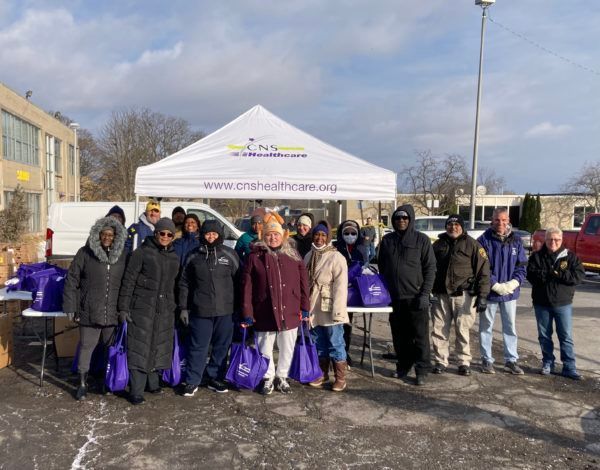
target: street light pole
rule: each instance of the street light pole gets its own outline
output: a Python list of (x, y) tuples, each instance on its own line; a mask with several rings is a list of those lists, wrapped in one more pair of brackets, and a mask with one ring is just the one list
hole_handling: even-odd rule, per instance
[(484, 44), (484, 37), (487, 14), (486, 16), (487, 8), (494, 4), (496, 0), (475, 0), (475, 5), (482, 6), (482, 21), (481, 28), (480, 49), (479, 62), (478, 85), (476, 107), (475, 127), (473, 153), (472, 176), (470, 210), (470, 222), (469, 226), (472, 231), (475, 227), (475, 216), (476, 202), (477, 180), (478, 155), (479, 133), (479, 125), (482, 85), (483, 58)]
[(75, 202), (79, 202), (80, 198), (80, 183), (79, 166), (80, 168), (79, 161), (78, 136), (77, 132), (80, 127), (79, 123), (73, 122), (68, 126), (74, 131), (74, 163), (73, 161), (74, 169), (74, 175), (75, 179), (74, 184), (74, 198)]

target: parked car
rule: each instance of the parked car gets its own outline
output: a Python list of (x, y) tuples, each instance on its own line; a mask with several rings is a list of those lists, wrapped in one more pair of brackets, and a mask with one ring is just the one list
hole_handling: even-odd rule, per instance
[(513, 228), (512, 231), (521, 238), (523, 245), (523, 246), (526, 250), (530, 252), (532, 248), (532, 235), (530, 232), (516, 228)]
[(234, 224), (241, 232), (245, 232), (249, 231), (251, 227), (251, 222), (250, 224), (251, 218), (249, 217), (242, 217), (244, 218), (239, 218), (235, 220)]
[[(139, 214), (134, 214), (134, 202), (109, 202), (68, 202), (54, 203), (49, 207), (48, 226), (46, 232), (46, 258), (51, 259), (68, 259), (73, 257), (79, 248), (85, 244), (91, 227), (96, 220), (106, 215), (109, 209), (116, 204), (120, 206), (125, 212), (127, 226), (137, 221)], [(223, 216), (205, 204), (190, 202), (161, 202), (161, 213), (169, 218), (173, 209), (177, 206), (182, 206), (187, 213), (192, 213), (197, 215), (201, 223), (210, 219), (217, 219), (224, 225), (225, 237), (224, 243), (232, 247), (234, 246), (241, 233), (236, 227)], [(140, 203), (139, 213), (143, 212), (146, 203)]]
[[(446, 230), (445, 223), (448, 217), (446, 216), (417, 216), (415, 219), (415, 229), (424, 233), (432, 240), (432, 242), (438, 239), (438, 235)], [(490, 223), (483, 221), (476, 221), (475, 227), (474, 231), (467, 228), (467, 234), (476, 239), (489, 227)], [(468, 221), (465, 221), (465, 225), (468, 227)]]
[[(600, 273), (600, 213), (589, 213), (579, 231), (563, 231), (563, 245), (569, 250), (575, 253), (582, 263), (586, 271)], [(532, 247), (533, 251), (538, 251), (544, 245), (545, 239), (545, 230), (537, 230), (533, 235), (533, 240)]]

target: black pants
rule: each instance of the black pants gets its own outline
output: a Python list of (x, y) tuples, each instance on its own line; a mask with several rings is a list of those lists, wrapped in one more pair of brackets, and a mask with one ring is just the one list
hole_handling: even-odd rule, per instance
[(147, 385), (148, 390), (150, 391), (158, 389), (160, 385), (159, 380), (160, 376), (158, 371), (152, 371), (148, 373), (135, 369), (129, 369), (130, 381), (130, 396), (142, 396)]
[(420, 310), (415, 308), (413, 299), (403, 299), (393, 301), (393, 311), (389, 317), (393, 342), (397, 357), (397, 365), (398, 371), (408, 371), (414, 364), (417, 375), (426, 375), (430, 369), (429, 309)]
[(80, 374), (87, 373), (90, 368), (90, 363), (93, 352), (101, 338), (101, 340), (106, 354), (113, 338), (115, 326), (98, 327), (92, 326), (79, 326), (80, 336), (80, 349), (78, 363), (78, 371)]

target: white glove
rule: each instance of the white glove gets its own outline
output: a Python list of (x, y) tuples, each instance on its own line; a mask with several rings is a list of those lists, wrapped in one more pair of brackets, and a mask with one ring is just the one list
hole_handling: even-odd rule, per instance
[(505, 283), (504, 283), (507, 288), (507, 293), (511, 294), (518, 288), (520, 284), (518, 283), (520, 282), (515, 279), (512, 280)]
[(493, 291), (500, 296), (503, 296), (512, 292), (508, 290), (507, 283), (496, 283), (491, 287), (492, 291)]

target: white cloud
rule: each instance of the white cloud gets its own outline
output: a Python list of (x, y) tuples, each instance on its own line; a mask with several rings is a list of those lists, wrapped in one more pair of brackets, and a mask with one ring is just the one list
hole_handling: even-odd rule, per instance
[(571, 132), (574, 128), (572, 126), (565, 124), (561, 124), (555, 125), (548, 121), (544, 121), (532, 127), (525, 132), (525, 137), (531, 138), (546, 137), (560, 137)]

